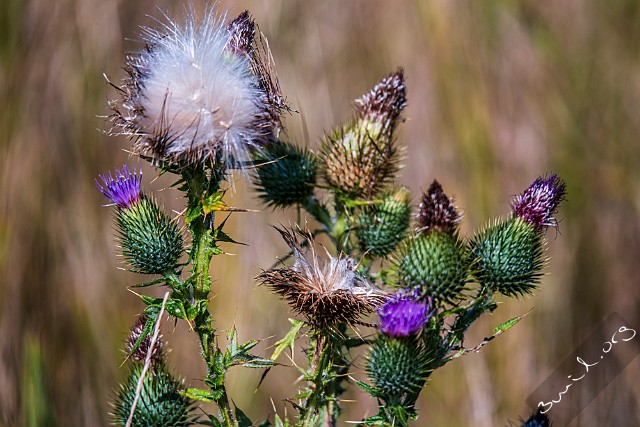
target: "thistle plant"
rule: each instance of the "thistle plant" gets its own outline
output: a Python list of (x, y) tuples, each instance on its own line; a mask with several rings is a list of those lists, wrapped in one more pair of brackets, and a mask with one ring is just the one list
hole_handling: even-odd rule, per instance
[[(127, 79), (114, 86), (119, 96), (110, 102), (112, 134), (130, 137), (133, 153), (159, 173), (175, 175), (174, 189), (183, 194), (184, 208), (179, 215), (169, 214), (142, 186), (142, 168), (123, 166), (101, 177), (95, 182), (114, 210), (119, 250), (129, 270), (152, 277), (134, 287), (165, 286), (165, 299), (140, 295), (145, 308), (125, 344), (129, 376), (114, 396), (114, 421), (119, 425), (161, 426), (201, 424), (226, 427), (255, 425), (241, 409), (232, 406), (227, 391), (227, 371), (234, 366), (267, 369), (277, 365), (279, 357), (298, 340), (306, 350), (307, 363), (296, 363), (302, 381), (289, 399), (298, 414), (290, 419), (275, 415), (276, 426), (336, 426), (341, 415), (341, 397), (348, 387), (362, 387), (378, 404), (378, 414), (359, 421), (360, 425), (402, 426), (419, 416), (414, 404), (435, 370), (470, 352), (476, 352), (496, 336), (517, 324), (522, 315), (497, 326), (493, 334), (473, 347), (465, 347), (465, 335), (472, 323), (497, 309), (498, 297), (514, 298), (531, 294), (539, 284), (545, 261), (545, 230), (558, 224), (555, 215), (565, 195), (565, 185), (555, 174), (539, 178), (512, 201), (510, 214), (467, 237), (460, 234), (461, 212), (436, 180), (413, 207), (410, 189), (394, 184), (402, 152), (395, 135), (408, 99), (402, 68), (386, 76), (354, 102), (354, 115), (321, 138), (317, 147), (300, 148), (283, 136), (281, 114), (290, 111), (281, 93), (267, 46), (257, 34), (253, 19), (247, 11), (228, 22), (210, 9), (201, 20), (190, 10), (182, 24), (165, 16), (156, 29), (143, 29), (144, 50), (126, 56)], [(296, 315), (290, 331), (278, 341), (271, 357), (252, 354), (258, 340), (240, 341), (234, 328), (228, 334), (228, 346), (221, 347), (208, 304), (215, 292), (209, 273), (210, 262), (223, 253), (219, 245), (236, 243), (225, 230), (226, 220), (214, 222), (216, 214), (245, 211), (223, 201), (235, 170), (251, 179), (264, 205), (277, 209), (304, 209), (312, 223), (275, 228), (291, 251), (279, 264), (258, 274), (256, 281), (282, 298)], [(186, 321), (197, 336), (207, 371), (203, 380), (208, 389), (189, 388), (172, 373), (165, 360), (158, 325), (164, 312), (177, 320)], [(367, 355), (363, 373), (353, 367), (352, 349), (363, 346)], [(218, 411), (194, 417), (197, 402), (215, 402)], [(548, 425), (546, 418), (533, 418), (522, 425)], [(353, 381), (353, 373), (367, 376), (366, 381)], [(329, 242), (325, 247), (316, 242), (321, 234)]]

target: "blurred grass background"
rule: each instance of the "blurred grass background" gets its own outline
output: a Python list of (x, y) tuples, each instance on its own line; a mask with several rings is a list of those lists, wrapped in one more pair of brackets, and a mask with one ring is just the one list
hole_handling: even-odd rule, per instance
[[(640, 107), (640, 4), (637, 0), (495, 1), (395, 1), (369, 0), (306, 2), (285, 0), (233, 2), (219, 2), (232, 16), (248, 7), (270, 42), (284, 93), (298, 113), (287, 119), (289, 138), (314, 147), (324, 132), (351, 115), (351, 101), (399, 65), (405, 67), (409, 102), (399, 136), (407, 154), (400, 180), (417, 194), (437, 178), (465, 212), (465, 233), (508, 211), (508, 197), (521, 191), (538, 175), (553, 170), (568, 182), (569, 199), (561, 210), (560, 233), (549, 232), (551, 263), (538, 296), (505, 305), (475, 328), (469, 343), (481, 340), (496, 324), (535, 307), (532, 314), (477, 355), (468, 356), (437, 372), (422, 396), (420, 426), (501, 426), (529, 412), (525, 399), (605, 316), (616, 311), (632, 325), (640, 325)], [(0, 295), (0, 426), (107, 426), (111, 392), (123, 376), (121, 344), (142, 306), (125, 287), (142, 279), (117, 268), (110, 212), (94, 187), (93, 177), (128, 160), (126, 140), (104, 136), (107, 98), (114, 95), (102, 77), (103, 72), (117, 82), (122, 76), (123, 53), (142, 47), (136, 40), (140, 25), (154, 25), (155, 5), (175, 16), (182, 12), (181, 1), (65, 0), (1, 0), (0, 5)], [(239, 180), (231, 204), (263, 211), (232, 216), (232, 236), (250, 246), (226, 248), (237, 255), (216, 258), (213, 271), (217, 293), (212, 305), (217, 324), (224, 330), (236, 323), (241, 338), (265, 338), (264, 351), (288, 329), (286, 305), (255, 284), (253, 278), (286, 250), (269, 224), (294, 220), (294, 212), (271, 212), (261, 206), (250, 186)], [(640, 424), (640, 366), (637, 359), (571, 424), (577, 426), (636, 426)], [(285, 412), (284, 398), (294, 395), (295, 370), (278, 367), (256, 392), (260, 372), (236, 371), (231, 376), (231, 396), (254, 420), (271, 411)], [(195, 387), (204, 372), (193, 333), (165, 321), (164, 332), (173, 366)], [(355, 391), (346, 405), (348, 420), (374, 412), (374, 403)], [(169, 208), (182, 210), (176, 192), (169, 190), (157, 194)], [(152, 190), (164, 190), (170, 181), (152, 181), (154, 171), (145, 166), (145, 183)]]

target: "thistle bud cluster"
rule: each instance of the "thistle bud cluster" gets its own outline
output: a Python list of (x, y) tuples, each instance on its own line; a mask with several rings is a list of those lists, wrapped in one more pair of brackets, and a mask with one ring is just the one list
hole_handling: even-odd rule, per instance
[[(404, 71), (399, 67), (354, 101), (354, 115), (320, 138), (317, 149), (300, 147), (280, 134), (282, 113), (289, 111), (280, 90), (269, 51), (248, 11), (227, 22), (209, 10), (201, 20), (191, 10), (183, 24), (166, 18), (159, 29), (143, 29), (144, 50), (127, 55), (125, 70), (129, 73), (111, 104), (113, 131), (133, 139), (133, 153), (165, 172), (178, 175), (172, 189), (184, 193), (185, 208), (175, 219), (150, 195), (142, 190), (142, 170), (125, 165), (99, 177), (95, 184), (113, 208), (120, 252), (130, 271), (156, 277), (136, 287), (167, 286), (164, 300), (140, 294), (145, 308), (125, 343), (131, 373), (114, 398), (115, 423), (150, 426), (193, 424), (194, 399), (216, 403), (219, 413), (207, 415), (206, 424), (220, 426), (256, 425), (238, 407), (232, 407), (226, 386), (227, 371), (232, 367), (269, 368), (277, 364), (277, 357), (304, 336), (308, 366), (296, 362), (302, 378), (297, 400), (298, 426), (338, 425), (341, 397), (352, 369), (351, 349), (367, 344), (364, 369), (369, 381), (357, 383), (379, 402), (379, 413), (363, 421), (364, 425), (403, 426), (416, 417), (415, 402), (433, 372), (461, 355), (478, 350), (491, 339), (472, 349), (464, 348), (465, 333), (478, 318), (497, 309), (496, 296), (517, 297), (531, 293), (539, 284), (545, 257), (545, 229), (558, 225), (555, 217), (567, 187), (556, 175), (540, 177), (511, 202), (512, 214), (466, 237), (460, 233), (461, 211), (435, 179), (413, 207), (410, 188), (395, 185), (400, 159), (396, 136), (407, 102)], [(295, 207), (306, 211), (315, 225), (276, 228), (290, 251), (279, 265), (263, 271), (256, 279), (285, 301), (298, 319), (292, 319), (292, 330), (277, 343), (270, 359), (248, 353), (259, 341), (239, 343), (236, 330), (229, 331), (227, 348), (220, 347), (209, 306), (213, 291), (209, 270), (213, 257), (225, 253), (218, 245), (238, 243), (223, 229), (228, 220), (215, 220), (218, 212), (242, 212), (248, 210), (229, 206), (223, 199), (229, 169), (249, 170), (261, 201), (273, 208)], [(188, 388), (168, 370), (162, 340), (151, 340), (151, 329), (164, 313), (187, 322), (199, 339), (207, 373), (202, 382), (208, 389)], [(523, 425), (548, 425), (548, 419), (537, 414)], [(516, 324), (517, 318), (498, 326), (499, 334)], [(357, 327), (370, 327), (374, 335), (365, 337)], [(276, 416), (275, 425), (290, 424)]]

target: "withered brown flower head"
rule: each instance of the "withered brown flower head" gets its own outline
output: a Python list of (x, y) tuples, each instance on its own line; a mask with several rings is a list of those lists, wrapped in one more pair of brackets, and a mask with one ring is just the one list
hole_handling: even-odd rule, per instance
[(144, 28), (142, 36), (147, 49), (127, 55), (125, 69), (128, 75), (122, 87), (117, 87), (120, 97), (111, 101), (113, 129), (111, 133), (127, 135), (133, 140), (133, 148), (136, 153), (183, 166), (199, 162), (224, 162), (228, 168), (240, 168), (251, 161), (253, 151), (261, 148), (277, 134), (281, 126), (280, 115), (287, 107), (283, 100), (273, 67), (273, 61), (266, 44), (256, 40), (255, 24), (249, 13), (245, 12), (227, 24), (210, 8), (200, 20), (191, 10), (182, 24), (166, 18), (159, 29)]
[(258, 276), (260, 284), (268, 285), (289, 303), (294, 311), (305, 316), (311, 324), (318, 329), (341, 322), (354, 323), (364, 314), (371, 312), (385, 300), (385, 294), (376, 289), (357, 272), (354, 260), (346, 256), (332, 257), (327, 253), (329, 260), (321, 260), (316, 253), (312, 235), (307, 231), (298, 230), (297, 234), (309, 241), (309, 248), (305, 251), (297, 240), (296, 232), (285, 229), (277, 229), (293, 252), (295, 263), (291, 268), (282, 268), (268, 270)]
[(393, 176), (398, 169), (399, 155), (394, 136), (395, 129), (400, 120), (402, 111), (406, 105), (406, 91), (403, 70), (398, 71), (384, 78), (368, 92), (355, 101), (356, 118), (350, 123), (339, 128), (324, 139), (322, 149), (324, 160), (324, 177), (329, 185), (342, 191), (352, 197), (370, 197), (383, 187)]
[[(148, 318), (143, 313), (137, 320), (133, 326), (128, 337), (125, 345), (125, 349), (132, 359), (138, 362), (144, 362), (150, 347), (152, 335), (151, 333), (146, 335), (139, 344), (137, 348), (134, 349), (135, 344), (142, 334)], [(161, 334), (159, 335), (151, 354), (151, 364), (154, 365), (163, 358), (163, 347)]]
[(437, 180), (434, 180), (427, 191), (423, 195), (416, 218), (419, 232), (429, 232), (434, 230), (447, 232), (454, 231), (457, 227), (462, 218), (457, 208), (453, 202), (453, 198), (449, 198), (444, 192), (442, 187)]
[(368, 92), (361, 97), (355, 100), (355, 109), (361, 117), (370, 117), (383, 122), (385, 128), (393, 128), (397, 123), (403, 110), (407, 106), (406, 93), (406, 89), (403, 69), (399, 68), (396, 72), (385, 77)]

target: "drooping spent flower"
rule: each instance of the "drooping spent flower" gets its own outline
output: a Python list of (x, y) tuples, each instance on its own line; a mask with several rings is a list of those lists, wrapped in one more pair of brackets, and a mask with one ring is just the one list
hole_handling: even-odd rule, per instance
[[(431, 310), (431, 302), (415, 298), (415, 296), (401, 291), (388, 299), (377, 311), (380, 318), (380, 331), (390, 337), (398, 338), (410, 336), (421, 330), (427, 322), (433, 313)], [(420, 293), (418, 288), (418, 294)]]
[(305, 316), (311, 324), (320, 329), (328, 325), (341, 322), (354, 323), (363, 315), (372, 311), (384, 301), (384, 294), (376, 289), (357, 272), (354, 260), (346, 256), (331, 257), (327, 260), (320, 259), (314, 248), (313, 236), (305, 230), (297, 232), (310, 243), (307, 255), (296, 238), (295, 232), (284, 229), (277, 229), (293, 252), (296, 261), (292, 267), (267, 270), (258, 276), (259, 283), (269, 286), (278, 294), (288, 301), (293, 310)]
[(163, 345), (161, 335), (159, 335), (152, 349), (151, 347), (152, 335), (152, 324), (148, 324), (148, 317), (143, 314), (137, 320), (134, 324), (126, 341), (125, 346), (126, 353), (134, 360), (138, 362), (144, 362), (150, 350), (151, 349), (151, 356), (150, 358), (152, 366), (158, 363), (163, 358)]
[(356, 117), (352, 122), (341, 127), (325, 138), (322, 149), (324, 160), (324, 178), (329, 185), (352, 197), (369, 197), (382, 188), (398, 169), (398, 150), (394, 140), (394, 133), (406, 103), (406, 90), (403, 69), (399, 70), (383, 79), (370, 91), (355, 101)]
[(135, 165), (132, 173), (126, 164), (120, 169), (115, 169), (115, 173), (104, 174), (99, 176), (102, 184), (96, 179), (96, 184), (101, 193), (114, 204), (121, 208), (127, 208), (141, 199), (141, 189), (142, 169), (138, 175)]
[(408, 189), (401, 187), (380, 196), (380, 203), (374, 203), (361, 209), (356, 220), (356, 234), (362, 252), (378, 257), (385, 256), (393, 252), (406, 235), (409, 226), (410, 216), (410, 193)]
[(193, 10), (189, 12), (184, 22), (180, 24), (167, 18), (160, 29), (144, 28), (142, 37), (147, 47), (140, 52), (127, 55), (125, 68), (129, 75), (119, 90), (121, 98), (111, 102), (114, 133), (125, 134), (133, 139), (135, 152), (182, 166), (200, 162), (224, 162), (229, 167), (237, 167), (250, 160), (251, 151), (259, 148), (270, 139), (280, 125), (280, 113), (285, 106), (269, 62), (261, 58), (267, 48), (258, 51), (254, 45), (255, 37), (254, 22), (246, 11), (228, 25), (210, 9), (200, 21)]
[(125, 164), (120, 170), (116, 170), (114, 179), (112, 174), (101, 176), (103, 186), (96, 180), (97, 186), (104, 196), (116, 205), (116, 225), (119, 232), (118, 239), (122, 250), (122, 254), (131, 267), (131, 271), (146, 274), (163, 274), (175, 269), (183, 252), (183, 238), (177, 225), (152, 198), (143, 194), (140, 189), (140, 182), (142, 173), (130, 173), (128, 168)]
[(554, 174), (545, 178), (539, 177), (521, 194), (516, 196), (511, 204), (514, 216), (523, 219), (535, 227), (538, 231), (542, 231), (547, 227), (554, 226), (558, 223), (554, 217), (560, 204), (565, 199), (566, 193), (566, 184)]
[(434, 230), (449, 232), (455, 231), (462, 218), (452, 198), (447, 197), (438, 181), (434, 180), (427, 191), (422, 197), (418, 212), (416, 216), (417, 221), (418, 231), (423, 232), (428, 232)]

